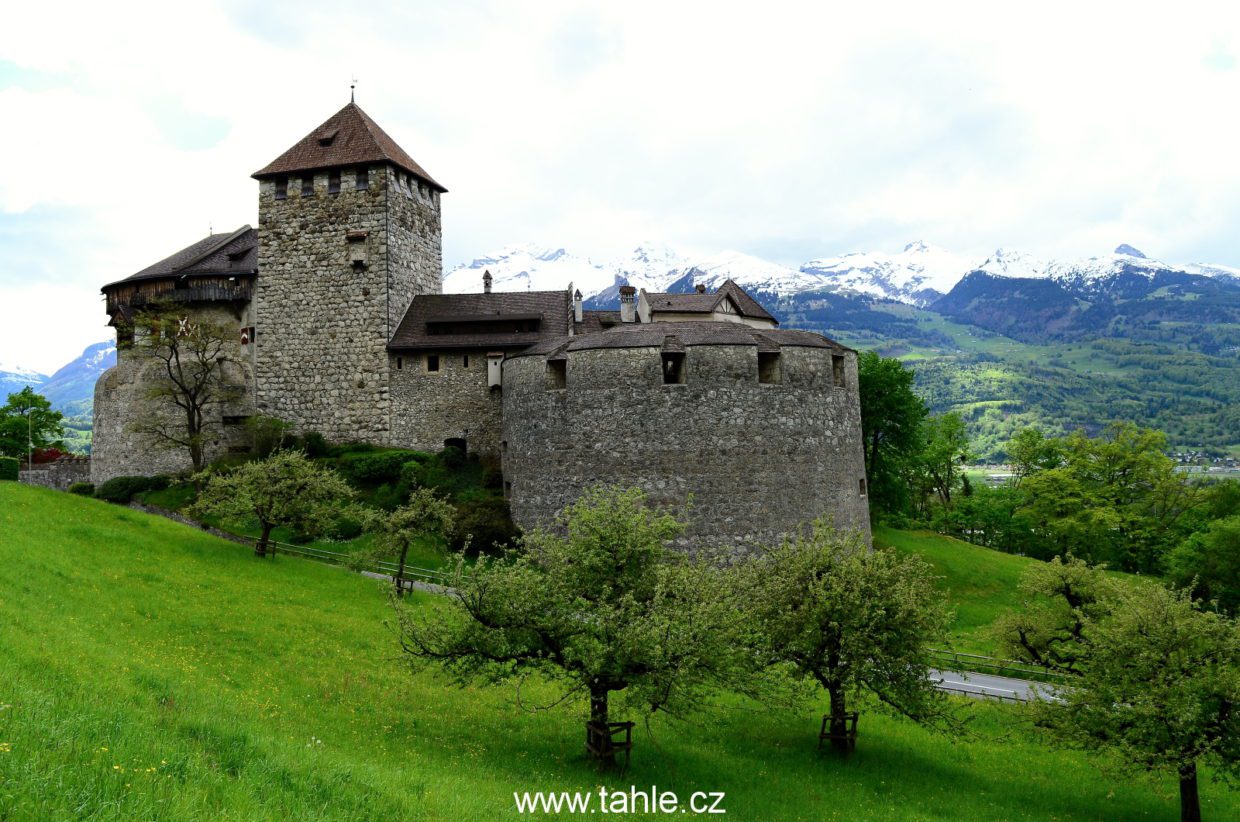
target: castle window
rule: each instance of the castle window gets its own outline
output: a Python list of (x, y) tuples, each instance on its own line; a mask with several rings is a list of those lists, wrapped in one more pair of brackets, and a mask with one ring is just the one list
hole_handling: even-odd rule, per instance
[(860, 496), (866, 496), (867, 494), (866, 479), (862, 477), (859, 481), (859, 492)]
[(428, 354), (426, 357), (426, 371), (432, 373), (440, 371), (440, 359), (438, 354)]
[(359, 167), (355, 173), (355, 186), (356, 190), (365, 190), (369, 188), (368, 169), (365, 167)]
[(398, 356), (396, 359), (396, 366), (397, 370), (403, 370), (403, 357)]
[(328, 184), (328, 194), (336, 194), (340, 192), (341, 182), (341, 175), (338, 169), (329, 173)]
[(663, 352), (662, 356), (662, 372), (664, 384), (685, 384), (685, 354), (681, 352)]
[(278, 200), (282, 200), (287, 198), (288, 179), (285, 177), (279, 177), (275, 182), (275, 192), (274, 197)]
[(845, 357), (842, 355), (832, 355), (832, 360), (833, 380), (835, 387), (845, 388)]
[(468, 354), (464, 354), (462, 360), (462, 368), (468, 369), (470, 365), (470, 359)]
[(428, 190), (425, 184), (420, 180), (418, 184), (419, 195), (424, 199), (428, 198)]
[(547, 362), (547, 385), (550, 390), (558, 390), (566, 388), (567, 374), (567, 360), (553, 360)]
[(248, 345), (254, 341), (255, 337), (255, 330), (252, 326), (241, 329), (240, 344), (243, 345)]
[(301, 185), (301, 196), (306, 197), (313, 196), (314, 190), (314, 180), (313, 175), (302, 178)]
[(758, 352), (759, 382), (763, 384), (780, 384), (782, 380), (780, 357), (780, 352)]
[(224, 426), (231, 426), (244, 425), (250, 418), (248, 415), (226, 415), (221, 418)]

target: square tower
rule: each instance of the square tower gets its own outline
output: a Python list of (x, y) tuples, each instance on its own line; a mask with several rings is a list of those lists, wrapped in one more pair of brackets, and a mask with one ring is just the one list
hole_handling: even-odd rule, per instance
[(441, 194), (447, 192), (352, 101), (274, 161), (252, 176), (260, 181), (258, 276), (255, 286), (255, 369), (258, 413), (287, 420), (299, 431), (318, 431), (331, 440), (388, 443), (391, 429), (390, 366), (386, 346), (415, 295), (442, 292)]

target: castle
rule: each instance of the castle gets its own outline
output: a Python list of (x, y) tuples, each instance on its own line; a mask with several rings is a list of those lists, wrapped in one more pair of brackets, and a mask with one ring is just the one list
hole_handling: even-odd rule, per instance
[[(249, 448), (245, 421), (255, 414), (281, 418), (301, 432), (316, 431), (332, 441), (359, 441), (428, 451), (454, 445), (500, 462), (514, 520), (524, 528), (547, 523), (584, 488), (598, 483), (641, 486), (655, 503), (679, 506), (692, 499), (685, 547), (772, 541), (820, 514), (869, 535), (855, 352), (817, 334), (785, 329), (739, 286), (729, 281), (713, 293), (656, 294), (621, 286), (619, 312), (584, 311), (580, 291), (494, 293), (487, 274), (480, 293), (442, 295), (441, 198), (447, 191), (352, 101), (252, 177), (259, 181), (259, 225), (208, 237), (123, 280), (102, 287), (110, 320), (122, 334), (136, 311), (155, 303), (175, 303), (186, 317), (228, 323), (237, 333), (222, 369), (232, 394), (211, 412), (208, 458)], [(151, 364), (121, 345), (117, 364), (96, 383), (91, 480), (187, 470), (186, 451), (158, 447), (133, 424), (149, 407)]]

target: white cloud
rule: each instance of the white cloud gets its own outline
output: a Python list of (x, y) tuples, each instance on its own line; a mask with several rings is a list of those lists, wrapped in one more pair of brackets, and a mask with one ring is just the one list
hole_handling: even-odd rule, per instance
[(786, 263), (852, 250), (897, 249), (917, 237), (979, 257), (1001, 244), (1049, 255), (1088, 255), (1127, 241), (1163, 258), (1239, 263), (1240, 153), (1235, 152), (1238, 20), (1231, 3), (1180, 3), (1152, 14), (1133, 4), (884, 4), (579, 2), (342, 4), (269, 2), (20, 4), (7, 9), (0, 47), (0, 254), (0, 356), (50, 370), (105, 334), (97, 287), (131, 273), (204, 234), (256, 220), (255, 184), (248, 176), (345, 103), (349, 77), (359, 76), (358, 101), (451, 192), (445, 197), (445, 262), (449, 265), (513, 242), (540, 242), (599, 257), (621, 253), (642, 237), (663, 240), (693, 254), (740, 247)]

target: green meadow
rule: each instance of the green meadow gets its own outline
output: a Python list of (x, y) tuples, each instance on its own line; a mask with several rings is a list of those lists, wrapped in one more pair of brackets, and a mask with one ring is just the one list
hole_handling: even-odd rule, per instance
[[(689, 721), (640, 721), (632, 764), (625, 775), (599, 774), (582, 756), (581, 705), (531, 712), (516, 705), (514, 686), (461, 687), (430, 673), (410, 674), (387, 624), (389, 606), (380, 584), (337, 568), (286, 557), (259, 561), (250, 549), (153, 516), (53, 491), (0, 482), (0, 820), (514, 819), (513, 792), (657, 786), (686, 798), (695, 791), (723, 791), (728, 818), (750, 820), (1177, 819), (1178, 807), (1173, 781), (1129, 782), (1110, 777), (1090, 760), (1040, 746), (1013, 707), (962, 702), (974, 717), (968, 736), (950, 739), (869, 709), (862, 714), (858, 751), (842, 761), (814, 750), (820, 713), (772, 710), (723, 695), (718, 710)], [(879, 540), (928, 555), (957, 601), (961, 637), (980, 636), (987, 619), (1008, 603), (1021, 559), (983, 552), (995, 567), (979, 566), (983, 550), (926, 535), (879, 531)], [(1206, 780), (1202, 806), (1207, 819), (1240, 818), (1240, 795)], [(556, 694), (547, 684), (525, 683), (521, 700), (526, 707)]]

